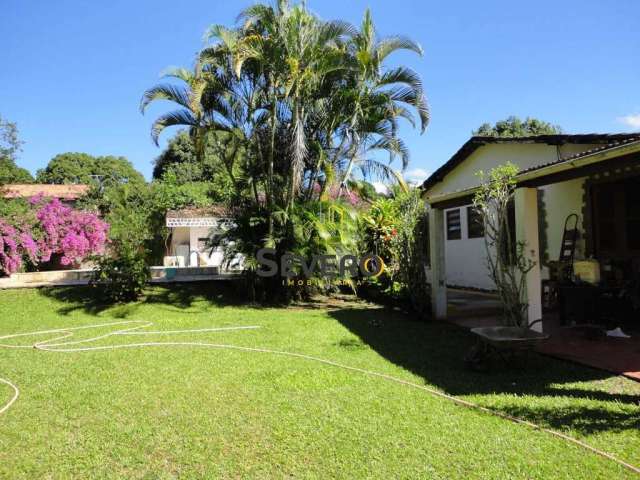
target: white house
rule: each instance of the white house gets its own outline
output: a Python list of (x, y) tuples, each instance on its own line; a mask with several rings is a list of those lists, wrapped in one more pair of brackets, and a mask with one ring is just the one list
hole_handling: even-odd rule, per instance
[[(201, 208), (188, 208), (180, 210), (169, 210), (166, 215), (166, 225), (170, 230), (165, 266), (194, 267), (223, 267), (224, 251), (221, 246), (212, 246), (212, 240), (221, 235), (232, 223), (228, 211), (222, 206), (216, 205), (211, 207)], [(239, 261), (231, 262), (230, 268), (239, 268)]]
[(576, 259), (597, 258), (601, 266), (623, 264), (637, 269), (640, 256), (640, 134), (588, 134), (583, 135), (549, 135), (515, 138), (473, 137), (423, 183), (424, 198), (431, 208), (430, 216), (431, 274), (433, 309), (436, 317), (446, 317), (446, 285), (492, 289), (493, 285), (487, 273), (484, 234), (474, 219), (472, 199), (479, 182), (476, 173), (481, 170), (486, 172), (507, 162), (515, 163), (519, 168), (515, 198), (516, 239), (526, 242), (528, 253), (537, 264), (527, 276), (529, 322), (542, 318), (541, 299), (542, 280), (548, 275), (546, 263), (559, 258), (565, 219), (576, 213), (579, 236), (576, 245)]

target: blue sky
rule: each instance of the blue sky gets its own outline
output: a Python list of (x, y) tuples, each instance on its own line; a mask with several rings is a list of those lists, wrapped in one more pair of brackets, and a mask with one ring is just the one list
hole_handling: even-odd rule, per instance
[[(446, 161), (479, 124), (512, 115), (533, 116), (559, 124), (569, 133), (640, 131), (640, 34), (637, 26), (640, 4), (637, 0), (598, 1), (576, 0), (522, 2), (508, 1), (414, 1), (308, 0), (309, 7), (324, 18), (341, 18), (358, 23), (366, 6), (371, 7), (380, 34), (405, 34), (423, 44), (425, 57), (401, 54), (396, 59), (421, 73), (432, 109), (432, 121), (424, 136), (405, 127), (402, 132), (411, 150), (410, 176), (420, 176)], [(33, 171), (44, 166), (53, 155), (67, 151), (81, 151), (96, 155), (124, 155), (149, 178), (153, 160), (160, 151), (150, 140), (149, 129), (152, 118), (167, 108), (157, 105), (143, 117), (137, 110), (142, 91), (157, 82), (159, 73), (169, 65), (191, 65), (206, 27), (213, 23), (232, 24), (240, 8), (253, 2), (216, 0), (180, 2), (111, 0), (107, 2), (1, 0), (0, 31), (4, 42), (0, 51), (0, 115), (18, 123), (25, 146), (18, 163)]]

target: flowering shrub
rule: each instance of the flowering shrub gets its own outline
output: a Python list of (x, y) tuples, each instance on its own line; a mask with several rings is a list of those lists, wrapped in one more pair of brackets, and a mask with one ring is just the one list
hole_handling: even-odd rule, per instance
[(22, 256), (20, 242), (20, 235), (17, 229), (0, 219), (0, 267), (5, 273), (9, 274), (14, 272), (20, 267)]
[(99, 219), (95, 214), (76, 210), (64, 204), (57, 199), (53, 199), (47, 203), (41, 203), (36, 216), (43, 234), (38, 243), (41, 261), (48, 261), (54, 253), (62, 255), (60, 264), (69, 265), (78, 262), (90, 255), (102, 253), (107, 239), (108, 224)]
[[(336, 200), (341, 199), (352, 206), (357, 207), (363, 205), (363, 200), (356, 191), (345, 189), (341, 190), (339, 184), (332, 184), (324, 190), (321, 200)], [(318, 193), (322, 192), (322, 186), (316, 183), (313, 188), (314, 192)]]
[(46, 201), (41, 197), (34, 197), (31, 201), (32, 208), (36, 209), (35, 220), (30, 221), (26, 219), (14, 220), (13, 225), (5, 219), (0, 218), (0, 271), (8, 275), (19, 270), (25, 258), (29, 259), (33, 264), (50, 261), (52, 254), (60, 254), (62, 265), (70, 265), (81, 261), (90, 255), (102, 253), (107, 240), (108, 224), (99, 219), (96, 214), (76, 210), (64, 204), (57, 199)]

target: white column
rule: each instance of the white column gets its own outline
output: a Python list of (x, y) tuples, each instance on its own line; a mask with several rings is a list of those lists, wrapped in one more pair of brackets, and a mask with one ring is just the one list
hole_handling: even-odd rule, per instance
[[(529, 324), (542, 318), (542, 299), (541, 272), (539, 256), (538, 201), (536, 188), (518, 188), (515, 193), (516, 238), (518, 242), (525, 242), (524, 253), (527, 258), (536, 263), (526, 276), (526, 299), (528, 303), (528, 318)], [(542, 322), (537, 322), (532, 328), (538, 331), (542, 331)]]
[(447, 317), (447, 301), (446, 278), (445, 249), (444, 222), (444, 213), (442, 209), (432, 208), (429, 212), (429, 228), (430, 250), (431, 276), (431, 293), (432, 313), (435, 319), (443, 319)]

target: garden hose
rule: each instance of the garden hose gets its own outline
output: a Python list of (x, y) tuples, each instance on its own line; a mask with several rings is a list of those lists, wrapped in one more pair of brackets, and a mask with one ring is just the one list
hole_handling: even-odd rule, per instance
[(3, 383), (7, 385), (13, 389), (14, 393), (12, 397), (7, 404), (6, 404), (0, 408), (0, 414), (1, 414), (8, 410), (14, 402), (18, 399), (19, 395), (19, 391), (18, 387), (6, 379), (0, 378), (0, 383)]
[[(116, 335), (155, 335), (212, 332), (230, 330), (241, 330), (262, 328), (257, 326), (224, 327), (189, 330), (155, 331), (140, 331), (140, 329), (152, 326), (153, 322), (132, 320), (93, 325), (14, 334), (0, 336), (0, 340), (7, 340), (22, 337), (60, 333), (61, 335), (28, 345), (0, 344), (0, 348), (26, 348), (52, 352), (81, 352), (130, 348), (178, 346), (204, 347), (239, 351), (271, 354), (307, 360), (362, 374), (379, 378), (424, 391), (434, 396), (451, 401), (458, 405), (477, 410), (554, 436), (614, 462), (635, 473), (640, 474), (640, 468), (624, 461), (611, 454), (561, 432), (544, 427), (529, 421), (509, 415), (445, 393), (436, 389), (386, 374), (343, 364), (329, 360), (304, 354), (263, 348), (201, 342), (150, 342), (97, 346), (73, 346), (85, 344)], [(73, 336), (75, 331), (79, 330), (129, 324), (133, 326), (86, 339), (53, 343)], [(0, 382), (8, 385), (14, 389), (14, 394), (10, 401), (0, 409), (0, 414), (6, 412), (19, 397), (19, 389), (8, 380), (0, 378)]]

